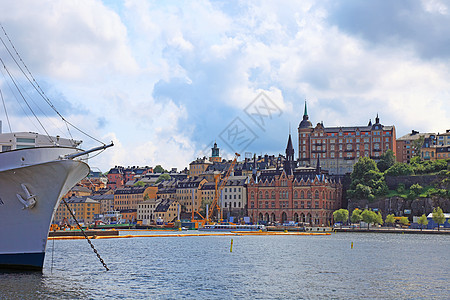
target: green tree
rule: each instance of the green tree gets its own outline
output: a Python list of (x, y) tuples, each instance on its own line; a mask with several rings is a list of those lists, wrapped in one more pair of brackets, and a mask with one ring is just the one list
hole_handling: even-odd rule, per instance
[(156, 182), (156, 184), (160, 183), (162, 181), (166, 180), (170, 180), (171, 178), (169, 174), (168, 173), (165, 173), (161, 174), (158, 178)]
[(145, 186), (145, 183), (141, 181), (137, 181), (133, 186), (137, 187), (141, 187)]
[(368, 231), (369, 229), (370, 224), (374, 224), (376, 222), (377, 218), (377, 214), (371, 210), (365, 209), (361, 214), (362, 220), (368, 224)]
[(399, 222), (403, 225), (406, 226), (408, 223), (409, 225), (409, 219), (406, 217), (401, 217)]
[(382, 225), (383, 225), (383, 219), (381, 214), (378, 210), (376, 221), (377, 224)]
[(367, 157), (363, 157), (358, 160), (358, 161), (354, 166), (353, 171), (351, 175), (352, 183), (353, 188), (355, 188), (357, 184), (362, 183), (372, 178), (366, 178), (373, 175), (373, 173), (372, 172), (369, 176), (369, 171), (379, 171), (377, 167), (375, 162), (371, 159)]
[(419, 219), (418, 222), (421, 226), (421, 232), (423, 228), (423, 226), (429, 225), (428, 224), (428, 220), (426, 216), (425, 215), (424, 213)]
[(385, 175), (391, 176), (395, 176), (410, 175), (414, 174), (414, 171), (412, 166), (408, 164), (397, 162), (385, 171)]
[(380, 172), (383, 172), (390, 168), (391, 166), (395, 164), (395, 157), (394, 152), (390, 149), (388, 150), (380, 156), (380, 160), (378, 161), (377, 166)]
[(424, 141), (425, 137), (422, 135), (417, 139), (412, 142), (411, 148), (413, 151), (413, 155), (414, 157), (418, 157), (420, 158), (421, 149), (424, 143)]
[(394, 214), (390, 214), (386, 216), (385, 223), (390, 224), (391, 224), (392, 227), (395, 222), (395, 218)]
[(367, 199), (372, 192), (372, 190), (369, 186), (362, 184), (357, 184), (357, 185), (353, 193), (353, 197), (356, 199)]
[(411, 185), (410, 189), (416, 196), (420, 194), (423, 188), (418, 184), (417, 183), (412, 185)]
[(367, 199), (371, 202), (376, 196), (380, 196), (384, 195), (388, 192), (388, 188), (385, 182), (383, 173), (379, 172), (376, 163), (371, 159), (367, 157), (362, 157), (355, 165), (353, 171), (351, 175), (351, 182), (350, 187), (347, 191), (348, 197), (355, 199)]
[(162, 173), (167, 172), (161, 165), (157, 165), (153, 168), (153, 172), (156, 173)]
[(432, 216), (433, 221), (438, 224), (438, 232), (440, 229), (440, 224), (446, 223), (445, 222), (445, 217), (441, 208), (439, 206), (436, 210), (436, 208), (433, 209)]
[(356, 209), (353, 210), (350, 219), (352, 223), (360, 223), (362, 219), (361, 214), (361, 210), (360, 210), (356, 208)]
[(349, 214), (348, 210), (344, 209), (340, 209), (333, 212), (333, 217), (335, 222), (341, 222), (340, 228), (341, 227), (342, 229), (342, 223), (347, 221), (348, 219)]

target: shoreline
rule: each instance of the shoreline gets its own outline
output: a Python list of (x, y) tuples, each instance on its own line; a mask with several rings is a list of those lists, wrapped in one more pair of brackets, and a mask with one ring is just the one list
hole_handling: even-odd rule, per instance
[(394, 228), (372, 228), (368, 229), (354, 228), (334, 228), (335, 232), (354, 233), (380, 233), (403, 234), (431, 234), (446, 235), (450, 235), (450, 230), (446, 229), (441, 229), (440, 231), (433, 229), (422, 229), (424, 230), (416, 229)]

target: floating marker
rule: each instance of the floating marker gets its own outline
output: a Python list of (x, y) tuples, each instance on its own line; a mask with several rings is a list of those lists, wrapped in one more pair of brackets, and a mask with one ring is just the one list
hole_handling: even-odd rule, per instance
[(231, 239), (230, 253), (231, 252), (232, 252), (233, 243), (233, 239)]
[(351, 249), (353, 249), (353, 242), (351, 242)]

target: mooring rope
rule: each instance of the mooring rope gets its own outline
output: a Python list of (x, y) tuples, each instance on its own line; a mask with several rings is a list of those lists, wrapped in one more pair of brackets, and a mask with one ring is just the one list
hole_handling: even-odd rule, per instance
[(83, 234), (88, 243), (91, 247), (93, 250), (93, 251), (97, 256), (99, 260), (102, 264), (104, 268), (108, 271), (109, 271), (109, 269), (104, 261), (101, 257), (97, 250), (96, 250), (94, 246), (85, 232), (80, 225), (74, 214), (68, 204), (64, 198), (62, 199), (66, 206), (72, 217)]

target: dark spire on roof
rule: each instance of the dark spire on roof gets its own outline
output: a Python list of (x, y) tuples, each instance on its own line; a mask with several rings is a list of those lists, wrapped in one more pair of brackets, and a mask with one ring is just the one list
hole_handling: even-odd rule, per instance
[(306, 101), (305, 99), (304, 113), (304, 116), (308, 116), (307, 112), (307, 108)]
[(294, 149), (292, 144), (291, 135), (290, 133), (289, 136), (286, 151), (286, 156), (287, 160), (294, 160)]
[(378, 112), (375, 120), (375, 124), (380, 124), (379, 121), (379, 119)]
[(368, 126), (372, 126), (372, 123), (370, 118), (368, 125)]
[(286, 159), (284, 163), (284, 168), (287, 175), (293, 175), (294, 165), (294, 149), (292, 143), (291, 134), (289, 134), (289, 136), (286, 151)]

